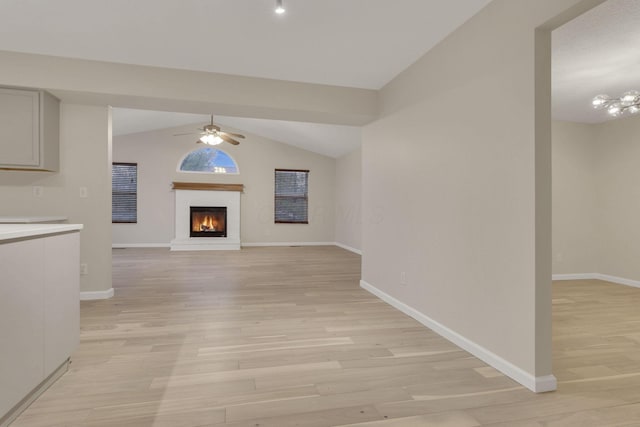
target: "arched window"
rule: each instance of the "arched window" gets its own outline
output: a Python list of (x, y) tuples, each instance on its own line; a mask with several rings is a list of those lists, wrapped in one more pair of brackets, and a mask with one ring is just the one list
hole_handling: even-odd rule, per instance
[(239, 170), (235, 161), (224, 151), (211, 147), (202, 147), (187, 154), (180, 163), (178, 171), (183, 172), (197, 172), (204, 173), (227, 174), (238, 174)]

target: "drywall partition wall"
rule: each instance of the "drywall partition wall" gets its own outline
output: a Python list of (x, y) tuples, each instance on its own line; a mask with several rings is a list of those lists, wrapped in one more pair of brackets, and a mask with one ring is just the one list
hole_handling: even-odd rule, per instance
[[(244, 192), (241, 196), (241, 244), (282, 243), (325, 243), (334, 242), (335, 189), (335, 159), (300, 149), (238, 130), (230, 129), (245, 134), (246, 138), (237, 146), (222, 144), (218, 147), (230, 155), (237, 163), (240, 170), (240, 175), (226, 175), (176, 172), (179, 160), (190, 151), (204, 146), (196, 143), (197, 135), (174, 137), (176, 133), (190, 132), (202, 124), (114, 137), (113, 161), (138, 163), (138, 224), (113, 224), (113, 245), (168, 245), (174, 237), (174, 207), (175, 195), (171, 187), (173, 181), (187, 182), (238, 183), (244, 184)], [(274, 224), (274, 172), (276, 168), (285, 169), (309, 169), (309, 224)]]
[[(638, 138), (640, 131), (640, 117), (630, 117), (611, 121), (597, 125), (596, 155), (597, 161), (596, 173), (598, 213), (598, 224), (599, 260), (597, 273), (640, 282), (640, 266), (638, 262), (640, 254), (640, 170), (638, 166), (640, 157), (640, 145)], [(582, 271), (587, 274), (594, 271)]]
[(596, 175), (598, 164), (601, 160), (596, 151), (599, 141), (597, 137), (598, 125), (554, 121), (552, 136), (552, 201), (553, 274), (599, 273), (600, 247), (599, 225), (598, 218), (601, 205), (597, 200), (598, 181)]
[(531, 389), (539, 392), (556, 388), (551, 369), (551, 226), (550, 33), (535, 29), (553, 20), (555, 26), (575, 16), (600, 2), (571, 0), (495, 0), (381, 90), (381, 118), (363, 129), (363, 286), (372, 290)]
[(361, 149), (358, 149), (336, 160), (336, 185), (335, 189), (336, 199), (335, 228), (335, 239), (336, 243), (348, 249), (359, 253), (361, 249), (361, 229), (362, 225), (361, 214), (361, 199), (362, 187), (361, 166), (362, 156)]
[[(87, 106), (62, 103), (60, 122), (60, 173), (40, 172), (0, 171), (0, 216), (39, 216), (58, 215), (68, 217), (68, 222), (84, 224), (81, 234), (81, 263), (88, 265), (87, 274), (81, 276), (81, 292), (95, 292), (97, 296), (108, 296), (111, 292), (111, 226), (110, 109), (106, 107)], [(81, 197), (81, 189), (86, 189), (86, 197)], [(38, 261), (34, 259), (34, 266), (38, 266)]]
[(34, 87), (47, 89), (64, 101), (82, 104), (91, 104), (165, 111), (176, 111), (209, 114), (213, 111), (219, 115), (239, 116), (315, 122), (350, 125), (361, 125), (375, 118), (377, 93), (373, 90), (304, 83), (203, 72), (85, 60), (4, 51), (0, 51), (0, 83), (9, 86)]

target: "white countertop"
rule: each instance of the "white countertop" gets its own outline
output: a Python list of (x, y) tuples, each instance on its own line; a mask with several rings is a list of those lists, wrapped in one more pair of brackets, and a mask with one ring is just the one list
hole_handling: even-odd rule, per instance
[(69, 218), (62, 216), (12, 216), (14, 217), (6, 216), (0, 216), (0, 224), (17, 224), (40, 223), (57, 223), (66, 221)]
[(58, 233), (72, 231), (78, 231), (83, 228), (83, 224), (0, 224), (0, 241), (27, 237), (42, 236)]

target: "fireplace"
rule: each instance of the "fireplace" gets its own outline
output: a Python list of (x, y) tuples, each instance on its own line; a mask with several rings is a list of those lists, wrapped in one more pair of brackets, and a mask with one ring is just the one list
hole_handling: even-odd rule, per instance
[[(240, 231), (240, 197), (242, 190), (242, 184), (178, 183), (174, 183), (175, 189), (175, 237), (171, 242), (171, 251), (178, 251), (241, 250)], [(196, 236), (193, 232), (193, 213), (194, 207), (196, 212), (201, 214), (203, 210), (211, 212), (208, 216), (216, 216), (219, 226), (207, 223), (204, 224), (209, 231), (202, 230), (203, 227), (196, 227)], [(215, 211), (221, 207), (226, 207), (226, 215)], [(221, 227), (221, 222), (224, 222), (224, 227)]]
[(227, 237), (227, 229), (226, 225), (227, 221), (227, 207), (213, 207), (191, 206), (190, 209), (190, 237)]

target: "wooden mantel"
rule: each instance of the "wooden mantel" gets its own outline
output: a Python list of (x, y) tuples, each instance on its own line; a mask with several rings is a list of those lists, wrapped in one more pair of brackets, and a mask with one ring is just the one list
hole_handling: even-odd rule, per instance
[(243, 192), (244, 184), (231, 184), (209, 183), (178, 182), (173, 182), (172, 184), (174, 190), (195, 190), (218, 191), (232, 191)]

